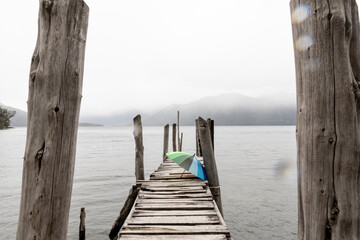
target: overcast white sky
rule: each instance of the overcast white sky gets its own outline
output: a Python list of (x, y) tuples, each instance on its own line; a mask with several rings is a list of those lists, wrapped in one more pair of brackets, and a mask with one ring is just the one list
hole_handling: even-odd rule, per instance
[[(262, 0), (252, 1), (230, 0), (87, 0), (90, 10), (90, 15), (86, 51), (85, 70), (81, 111), (83, 116), (99, 112), (107, 114), (134, 108), (141, 109), (152, 109), (174, 103), (187, 103), (205, 96), (236, 92), (251, 96), (256, 96), (286, 93), (295, 99), (295, 78), (289, 0)], [(36, 0), (19, 0), (15, 1), (3, 1), (0, 10), (0, 30), (1, 34), (0, 57), (0, 103), (26, 110), (26, 104), (28, 92), (28, 77), (31, 57), (36, 43), (38, 4)]]

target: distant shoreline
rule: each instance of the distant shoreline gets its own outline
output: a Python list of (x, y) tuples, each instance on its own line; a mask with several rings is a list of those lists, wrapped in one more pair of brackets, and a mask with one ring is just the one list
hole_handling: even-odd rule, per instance
[[(215, 125), (215, 127), (271, 127), (292, 126), (296, 127), (296, 124), (282, 124), (280, 125)], [(78, 128), (79, 127), (121, 127), (134, 127), (131, 125), (115, 125), (91, 124), (79, 124)], [(28, 126), (11, 126), (11, 127), (3, 129), (0, 130), (12, 129), (21, 128), (25, 128)], [(161, 125), (143, 125), (143, 127), (164, 127)], [(179, 127), (196, 127), (193, 125), (182, 125)]]

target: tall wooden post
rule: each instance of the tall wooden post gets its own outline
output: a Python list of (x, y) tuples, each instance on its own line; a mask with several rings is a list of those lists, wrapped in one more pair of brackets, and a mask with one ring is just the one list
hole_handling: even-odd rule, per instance
[(182, 150), (183, 137), (183, 133), (181, 133), (180, 141), (179, 148), (180, 153)]
[(208, 125), (207, 121), (200, 117), (198, 119), (199, 128), (199, 132), (202, 150), (205, 168), (206, 173), (210, 189), (214, 197), (215, 202), (216, 202), (220, 212), (223, 215), (221, 200), (220, 184), (219, 181), (216, 163), (214, 153), (212, 146), (210, 131), (209, 125)]
[(176, 123), (173, 123), (172, 128), (172, 138), (173, 152), (176, 152), (177, 151), (176, 142)]
[(199, 142), (198, 144), (199, 140), (198, 142), (199, 138), (198, 127), (198, 122), (196, 118), (195, 123), (195, 138), (196, 144), (195, 142), (196, 146), (196, 156), (200, 156), (199, 151)]
[(144, 153), (143, 139), (142, 130), (141, 115), (137, 115), (133, 120), (134, 125), (134, 129), (133, 133), (135, 141), (135, 173), (136, 181), (140, 180), (144, 180)]
[(167, 160), (166, 159), (166, 154), (168, 151), (169, 135), (169, 124), (168, 124), (164, 126), (164, 136), (163, 151), (163, 161)]
[(207, 120), (209, 127), (211, 140), (212, 142), (212, 146), (214, 152), (214, 120), (213, 120), (210, 118), (208, 118)]
[(358, 8), (355, 0), (322, 0), (316, 1), (292, 0), (290, 4), (292, 13), (292, 23), (296, 71), (297, 95), (297, 149), (298, 171), (298, 239), (304, 240), (317, 239), (360, 239), (360, 148), (360, 91), (359, 87), (360, 75), (360, 45)]
[(80, 216), (79, 234), (79, 240), (84, 240), (86, 239), (86, 235), (85, 220), (86, 217), (85, 208), (82, 207), (81, 209)]
[(176, 147), (180, 150), (178, 151), (182, 151), (180, 149), (180, 134), (179, 127), (180, 123), (179, 120), (180, 116), (180, 113), (181, 112), (177, 111), (177, 134), (178, 138), (177, 140), (178, 146)]
[(20, 240), (27, 239), (56, 239), (61, 240), (66, 239), (74, 171), (79, 113), (82, 94), (83, 73), (89, 9), (83, 0), (60, 0), (56, 1), (46, 0), (41, 0), (39, 8), (38, 33), (37, 43), (32, 57), (29, 81), (27, 137), (23, 168), (21, 198), (19, 218), (16, 239)]
[(196, 155), (198, 156), (202, 156), (202, 153), (200, 141), (199, 128), (199, 124), (197, 118), (195, 121), (196, 140)]

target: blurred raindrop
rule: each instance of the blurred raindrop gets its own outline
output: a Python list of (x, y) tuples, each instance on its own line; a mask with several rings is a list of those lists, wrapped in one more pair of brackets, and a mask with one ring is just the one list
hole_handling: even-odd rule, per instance
[(290, 162), (285, 159), (279, 159), (277, 163), (275, 164), (274, 164), (273, 168), (274, 172), (274, 176), (279, 179), (282, 178), (284, 178), (289, 170), (290, 170)]
[(319, 69), (321, 65), (321, 63), (320, 59), (316, 58), (313, 58), (311, 59), (305, 63), (305, 69), (311, 71), (315, 71)]
[(291, 15), (292, 21), (294, 23), (300, 23), (307, 19), (310, 16), (311, 10), (309, 5), (302, 3), (293, 11)]
[(295, 45), (298, 50), (303, 51), (307, 49), (312, 46), (314, 42), (312, 36), (308, 34), (303, 34), (305, 35), (300, 36), (297, 40)]

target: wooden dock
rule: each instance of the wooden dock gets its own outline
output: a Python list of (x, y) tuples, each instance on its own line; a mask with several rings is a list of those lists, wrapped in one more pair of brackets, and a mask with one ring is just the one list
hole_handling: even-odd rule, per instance
[(149, 179), (136, 182), (140, 186), (140, 190), (128, 216), (127, 217), (119, 233), (119, 238), (124, 240), (145, 239), (149, 240), (156, 239), (186, 239), (193, 240), (197, 239), (214, 240), (226, 240), (231, 239), (229, 231), (213, 198), (207, 182), (202, 180), (187, 172), (169, 159), (166, 159), (159, 167), (156, 171), (152, 173)]

